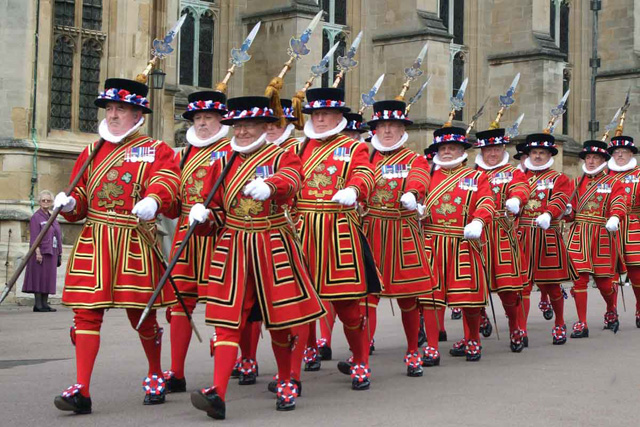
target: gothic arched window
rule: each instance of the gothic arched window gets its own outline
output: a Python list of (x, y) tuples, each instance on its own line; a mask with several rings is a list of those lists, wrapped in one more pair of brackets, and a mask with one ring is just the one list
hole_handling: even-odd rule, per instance
[(98, 127), (98, 108), (93, 104), (97, 94), (100, 90), (100, 66), (102, 54), (102, 47), (99, 42), (94, 39), (89, 39), (82, 45), (81, 59), (80, 82), (80, 96), (79, 103), (80, 107), (79, 118), (79, 130), (83, 132), (97, 133)]
[(73, 40), (64, 34), (56, 39), (53, 50), (53, 57), (51, 87), (50, 120), (50, 129), (71, 130), (72, 88), (73, 62), (74, 52), (74, 45)]
[[(456, 96), (465, 78), (465, 56), (464, 52), (457, 52), (454, 57), (453, 62), (453, 73), (452, 96)], [(463, 108), (462, 110), (457, 111), (454, 117), (455, 120), (463, 120)]]
[(215, 2), (203, 0), (184, 0), (181, 15), (187, 14), (187, 17), (181, 29), (179, 36), (180, 40), (179, 46), (179, 84), (184, 85), (209, 88), (213, 86), (214, 74), (214, 54), (216, 14), (217, 10)]
[(56, 0), (54, 4), (53, 32), (55, 41), (52, 49), (49, 128), (53, 130), (63, 130), (96, 133), (98, 124), (98, 109), (94, 106), (94, 101), (100, 90), (101, 64), (103, 57), (103, 44), (106, 38), (106, 33), (102, 31), (102, 0)]

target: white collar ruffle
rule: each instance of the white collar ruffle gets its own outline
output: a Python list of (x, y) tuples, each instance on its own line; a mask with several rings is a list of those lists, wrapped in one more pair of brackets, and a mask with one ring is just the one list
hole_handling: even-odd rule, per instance
[(379, 139), (377, 134), (373, 135), (371, 143), (375, 150), (382, 152), (390, 152), (402, 147), (408, 138), (408, 135), (405, 131), (404, 133), (397, 143), (392, 146), (388, 147), (382, 145)]
[(436, 166), (436, 170), (441, 168), (448, 169), (452, 169), (463, 163), (468, 157), (468, 153), (465, 152), (464, 154), (456, 159), (449, 161), (444, 161), (440, 160), (439, 155), (436, 153), (433, 159), (433, 162)]
[(582, 164), (582, 168), (583, 172), (587, 175), (591, 175), (591, 176), (599, 174), (607, 165), (607, 162), (604, 162), (593, 170), (588, 170), (585, 163)]
[(256, 151), (263, 146), (266, 142), (266, 133), (264, 133), (255, 141), (247, 146), (241, 146), (237, 145), (236, 141), (235, 136), (231, 139), (230, 144), (232, 150), (237, 152), (241, 154), (250, 154)]
[(276, 140), (272, 141), (267, 140), (267, 142), (277, 146), (280, 146), (283, 142), (289, 138), (295, 127), (293, 124), (288, 124), (283, 133)]
[(618, 166), (613, 158), (610, 158), (607, 164), (609, 169), (615, 172), (625, 172), (635, 168), (637, 165), (637, 159), (635, 158), (631, 158), (631, 159), (626, 165), (622, 166)]
[(521, 163), (517, 163), (519, 164), (516, 166), (516, 170), (517, 169), (524, 173), (525, 171)]
[(192, 145), (196, 147), (204, 147), (208, 146), (224, 137), (228, 134), (229, 130), (229, 126), (223, 124), (220, 129), (216, 134), (211, 137), (207, 139), (201, 139), (197, 136), (196, 131), (194, 126), (191, 126), (188, 130), (186, 136), (187, 141)]
[(334, 128), (329, 130), (322, 133), (316, 133), (314, 130), (312, 120), (308, 120), (305, 124), (304, 131), (305, 136), (311, 139), (315, 139), (322, 140), (337, 134), (341, 132), (348, 124), (347, 120), (343, 117), (342, 121)]
[(488, 166), (484, 161), (481, 153), (478, 153), (475, 159), (475, 163), (481, 168), (487, 171), (496, 169), (503, 166), (507, 164), (509, 160), (509, 153), (505, 151), (503, 154), (503, 158), (499, 163), (494, 166)]
[(525, 166), (528, 170), (533, 171), (540, 171), (548, 169), (553, 165), (554, 161), (552, 157), (546, 164), (539, 166), (535, 166), (531, 163), (530, 158), (529, 156), (525, 161)]
[(128, 136), (132, 134), (140, 128), (144, 123), (144, 116), (142, 116), (138, 122), (124, 134), (119, 136), (114, 135), (109, 131), (108, 126), (106, 119), (102, 120), (99, 126), (99, 135), (105, 140), (109, 142), (114, 144), (118, 144)]

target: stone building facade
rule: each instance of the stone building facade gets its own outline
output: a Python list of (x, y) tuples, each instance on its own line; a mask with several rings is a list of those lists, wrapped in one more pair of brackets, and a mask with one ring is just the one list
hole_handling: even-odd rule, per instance
[[(465, 76), (469, 78), (465, 107), (456, 118), (465, 124), (487, 98), (485, 113), (476, 127), (485, 129), (498, 111), (497, 96), (504, 93), (516, 73), (521, 73), (515, 105), (506, 112), (501, 124), (509, 125), (524, 112), (521, 135), (542, 130), (565, 89), (571, 88), (567, 113), (556, 129), (564, 149), (555, 166), (574, 176), (579, 173), (577, 155), (581, 141), (589, 138), (593, 13), (589, 1), (567, 0), (217, 0), (0, 0), (0, 55), (8, 65), (0, 74), (0, 257), (9, 259), (9, 273), (28, 245), (27, 225), (39, 191), (47, 189), (57, 192), (65, 188), (74, 161), (80, 151), (98, 136), (94, 132), (103, 114), (91, 102), (107, 76), (132, 78), (146, 66), (153, 38), (161, 38), (182, 13), (189, 15), (176, 44), (176, 52), (158, 65), (166, 74), (164, 88), (150, 90), (153, 113), (146, 125), (148, 134), (179, 146), (189, 125), (180, 118), (190, 92), (214, 86), (227, 72), (230, 48), (239, 47), (254, 24), (262, 20), (262, 27), (250, 51), (253, 59), (235, 73), (229, 84), (228, 95), (259, 94), (284, 65), (289, 38), (300, 34), (319, 10), (324, 9), (324, 18), (309, 42), (310, 54), (298, 61), (286, 76), (283, 96), (291, 97), (309, 77), (310, 69), (336, 40), (343, 42), (335, 57), (342, 54), (360, 30), (365, 33), (356, 58), (360, 65), (345, 77), (348, 105), (358, 109), (360, 98), (383, 72), (387, 76), (376, 99), (395, 98), (404, 82), (404, 69), (410, 66), (424, 44), (429, 41), (429, 50), (422, 67), (425, 74), (414, 82), (406, 97), (410, 97), (429, 74), (433, 78), (424, 96), (411, 110), (412, 125), (410, 142), (415, 150), (423, 150), (430, 142), (432, 131), (444, 122), (450, 109), (450, 100)], [(633, 112), (640, 92), (640, 11), (634, 0), (603, 1), (598, 17), (597, 51), (601, 62), (596, 78), (596, 115), (602, 129), (619, 106), (630, 87), (632, 105), (624, 133), (637, 135), (640, 121)], [(65, 246), (74, 243), (77, 226), (63, 223)], [(324, 80), (326, 84), (338, 72), (334, 68)]]

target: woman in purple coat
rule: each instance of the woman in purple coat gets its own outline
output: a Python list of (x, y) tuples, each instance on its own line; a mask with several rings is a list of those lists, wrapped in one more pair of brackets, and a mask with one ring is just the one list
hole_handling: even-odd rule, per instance
[[(61, 265), (62, 239), (60, 225), (56, 219), (49, 229), (27, 265), (22, 292), (27, 293), (34, 293), (35, 297), (34, 312), (53, 312), (57, 310), (48, 305), (48, 294), (56, 294), (56, 269)], [(43, 227), (50, 217), (53, 200), (51, 191), (45, 190), (39, 193), (39, 201), (40, 209), (35, 212), (30, 221), (30, 244), (32, 245)]]

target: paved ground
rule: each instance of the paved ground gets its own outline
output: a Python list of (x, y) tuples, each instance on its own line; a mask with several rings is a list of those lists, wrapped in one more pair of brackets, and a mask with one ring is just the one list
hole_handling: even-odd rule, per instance
[[(530, 347), (520, 354), (512, 354), (508, 348), (506, 320), (501, 309), (498, 320), (502, 338), (499, 342), (495, 335), (483, 341), (483, 359), (478, 363), (470, 363), (445, 355), (453, 341), (461, 337), (462, 321), (446, 320), (450, 341), (443, 345), (444, 354), (441, 366), (427, 369), (423, 378), (405, 377), (403, 335), (399, 316), (393, 317), (388, 303), (381, 304), (375, 354), (372, 358), (373, 384), (369, 392), (351, 392), (349, 380), (335, 369), (335, 361), (325, 362), (321, 371), (304, 376), (304, 394), (293, 413), (279, 413), (274, 410), (274, 396), (266, 390), (266, 385), (276, 369), (267, 340), (261, 341), (259, 349), (260, 377), (256, 386), (230, 385), (225, 425), (295, 425), (353, 425), (588, 426), (637, 426), (640, 415), (640, 329), (635, 328), (632, 292), (627, 291), (628, 312), (621, 312), (622, 327), (617, 335), (601, 329), (604, 304), (596, 291), (590, 289), (589, 315), (591, 338), (570, 341), (564, 346), (552, 346), (550, 333), (552, 322), (544, 320), (536, 307), (539, 293), (533, 295), (530, 329)], [(140, 382), (146, 371), (146, 363), (136, 335), (130, 328), (124, 312), (116, 310), (107, 313), (102, 335), (102, 344), (92, 386), (94, 413), (88, 416), (75, 416), (57, 411), (53, 405), (53, 397), (75, 381), (74, 351), (67, 336), (73, 313), (63, 308), (56, 313), (33, 313), (28, 308), (0, 307), (0, 422), (2, 426), (84, 426), (205, 425), (214, 421), (191, 406), (188, 394), (169, 395), (165, 406), (144, 407)], [(188, 359), (187, 381), (189, 390), (211, 385), (212, 362), (208, 355), (208, 344), (199, 344), (194, 339)], [(334, 343), (334, 357), (347, 357), (346, 342), (340, 330)], [(566, 321), (569, 327), (576, 318), (572, 300), (568, 300)], [(165, 339), (164, 366), (169, 366), (168, 339)], [(200, 326), (201, 332), (209, 337), (212, 329)], [(197, 315), (198, 325), (203, 324), (201, 308)]]

